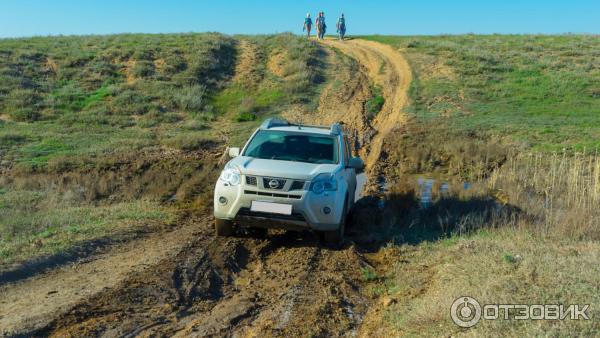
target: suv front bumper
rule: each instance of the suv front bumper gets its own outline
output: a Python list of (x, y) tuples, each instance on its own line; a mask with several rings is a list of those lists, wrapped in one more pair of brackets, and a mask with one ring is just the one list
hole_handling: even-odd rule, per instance
[[(231, 186), (220, 180), (216, 182), (214, 197), (214, 212), (215, 218), (233, 220), (243, 226), (253, 226), (267, 228), (298, 229), (311, 229), (319, 231), (332, 231), (338, 228), (344, 211), (345, 191), (340, 189), (336, 191), (326, 191), (319, 195), (307, 190), (286, 191), (271, 189), (262, 189), (255, 186), (245, 184), (246, 180), (243, 175), (241, 185)], [(272, 202), (292, 205), (292, 215), (283, 215), (251, 211), (252, 201)], [(324, 212), (325, 206), (330, 209), (329, 215)], [(222, 198), (226, 199), (226, 203), (222, 203)]]

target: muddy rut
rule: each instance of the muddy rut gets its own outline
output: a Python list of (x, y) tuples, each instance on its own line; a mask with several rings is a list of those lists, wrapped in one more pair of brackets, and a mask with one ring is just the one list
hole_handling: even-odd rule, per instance
[[(348, 239), (341, 249), (327, 248), (313, 233), (271, 232), (267, 238), (244, 232), (232, 238), (217, 238), (213, 236), (212, 219), (209, 215), (188, 216), (177, 228), (150, 235), (74, 265), (10, 284), (0, 282), (0, 335), (51, 336), (127, 336), (226, 336), (239, 337), (370, 336), (360, 329), (372, 301), (362, 293), (362, 269), (371, 264), (365, 256), (377, 250), (377, 244), (363, 242), (366, 226), (353, 222), (350, 226)], [(292, 109), (283, 115), (300, 121), (320, 124), (341, 121), (353, 132), (357, 152), (367, 159), (369, 180), (373, 181), (382, 152), (383, 139), (395, 127), (402, 124), (405, 118), (403, 113), (410, 76), (408, 65), (399, 54), (387, 46), (359, 40), (350, 40), (345, 42), (325, 41), (326, 56), (332, 81), (324, 89), (317, 112), (306, 112)], [(381, 112), (374, 116), (367, 116), (365, 109), (366, 102), (371, 96), (371, 82), (381, 86), (386, 102)]]

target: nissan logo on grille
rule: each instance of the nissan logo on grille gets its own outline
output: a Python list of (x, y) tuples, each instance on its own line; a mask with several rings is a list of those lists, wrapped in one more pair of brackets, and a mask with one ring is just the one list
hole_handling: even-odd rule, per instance
[(268, 184), (271, 189), (275, 189), (279, 188), (280, 183), (279, 180), (273, 179), (271, 179)]
[(287, 181), (286, 179), (274, 178), (268, 177), (264, 177), (262, 178), (263, 186), (265, 189), (279, 190), (283, 189)]

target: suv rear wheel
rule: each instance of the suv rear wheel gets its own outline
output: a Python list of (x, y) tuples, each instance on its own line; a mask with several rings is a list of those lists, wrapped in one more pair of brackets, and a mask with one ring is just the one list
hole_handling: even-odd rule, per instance
[(215, 219), (215, 227), (216, 235), (219, 236), (231, 236), (233, 233), (233, 223), (231, 220), (221, 219)]

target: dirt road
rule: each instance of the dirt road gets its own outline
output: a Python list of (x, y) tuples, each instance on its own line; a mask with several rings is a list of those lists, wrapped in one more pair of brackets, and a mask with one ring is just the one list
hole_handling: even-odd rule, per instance
[(368, 167), (374, 167), (380, 157), (384, 138), (395, 128), (406, 122), (407, 116), (403, 110), (407, 104), (409, 87), (412, 80), (412, 74), (408, 62), (396, 51), (392, 47), (375, 42), (355, 39), (346, 41), (330, 40), (325, 40), (326, 44), (340, 50), (344, 53), (359, 61), (361, 65), (365, 68), (369, 78), (376, 85), (380, 87), (386, 100), (381, 111), (371, 120), (371, 125), (377, 132), (368, 146), (368, 153), (365, 161)]
[[(83, 336), (286, 336), (370, 336), (360, 328), (373, 300), (363, 294), (362, 269), (376, 262), (368, 257), (376, 255), (378, 244), (367, 241), (366, 224), (351, 224), (349, 237), (342, 249), (335, 250), (324, 247), (312, 233), (272, 233), (266, 238), (257, 238), (244, 233), (232, 238), (214, 238), (211, 216), (189, 217), (174, 230), (154, 234), (125, 244), (76, 264), (12, 283), (0, 284), (0, 335)], [(358, 151), (366, 157), (372, 182), (374, 170), (382, 151), (383, 140), (388, 133), (405, 120), (403, 114), (410, 77), (408, 65), (401, 55), (385, 45), (358, 40), (344, 42), (326, 41), (326, 57), (332, 79), (323, 92), (317, 112), (288, 111), (285, 115), (309, 122), (329, 123), (340, 119), (355, 133)], [(380, 114), (369, 116), (365, 110), (365, 103), (371, 96), (371, 82), (381, 86), (386, 102)]]

